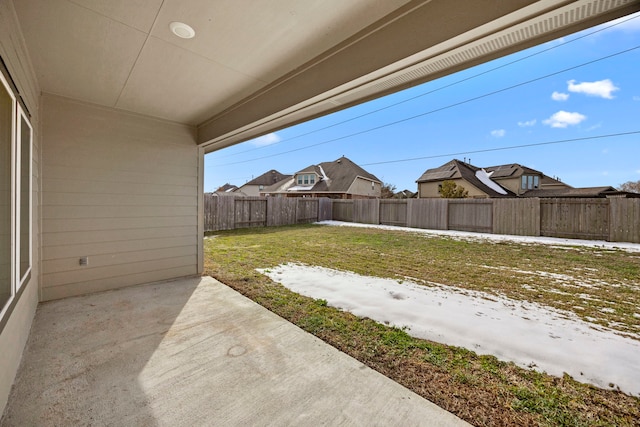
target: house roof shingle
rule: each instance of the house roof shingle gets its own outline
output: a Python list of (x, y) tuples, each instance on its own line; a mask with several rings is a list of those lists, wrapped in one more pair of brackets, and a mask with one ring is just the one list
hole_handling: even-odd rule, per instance
[[(515, 197), (514, 193), (496, 183), (498, 187), (503, 189), (504, 192), (499, 192), (483, 183), (476, 175), (476, 172), (482, 169), (470, 164), (462, 162), (457, 159), (454, 159), (449, 162), (437, 168), (427, 170), (423, 174), (417, 181), (417, 183), (433, 181), (438, 181), (461, 178), (477, 188), (491, 197)], [(485, 171), (490, 172), (487, 168)]]
[(272, 169), (246, 183), (245, 185), (258, 185), (269, 186), (274, 184), (278, 182), (291, 177), (291, 175), (282, 174), (276, 170)]
[(295, 175), (303, 173), (315, 173), (322, 178), (326, 175), (327, 179), (319, 179), (313, 187), (304, 191), (323, 192), (347, 192), (356, 178), (359, 176), (377, 182), (381, 182), (377, 177), (371, 174), (347, 158), (343, 156), (332, 162), (324, 162), (317, 165), (311, 165), (295, 173)]
[(569, 198), (570, 197), (605, 197), (609, 195), (622, 193), (610, 186), (604, 186), (602, 187), (569, 188), (551, 189), (545, 189), (529, 190), (521, 196), (526, 197), (551, 197), (556, 198), (565, 197)]

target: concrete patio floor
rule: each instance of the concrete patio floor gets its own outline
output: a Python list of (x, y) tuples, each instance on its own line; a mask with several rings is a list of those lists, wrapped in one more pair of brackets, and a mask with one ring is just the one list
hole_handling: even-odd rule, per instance
[(469, 425), (456, 417), (274, 314), (209, 276), (134, 287), (45, 303), (39, 306), (22, 362), (1, 425), (8, 426), (113, 425), (117, 426), (278, 425), (376, 425), (435, 426)]

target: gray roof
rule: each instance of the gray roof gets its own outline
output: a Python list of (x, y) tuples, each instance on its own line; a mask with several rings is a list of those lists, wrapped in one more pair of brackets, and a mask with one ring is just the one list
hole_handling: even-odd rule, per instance
[(544, 189), (530, 190), (523, 194), (523, 197), (551, 197), (555, 198), (572, 197), (605, 197), (608, 195), (615, 195), (621, 193), (611, 186), (604, 186), (602, 187), (569, 188), (551, 189)]
[(245, 184), (243, 185), (258, 185), (269, 186), (274, 184), (287, 178), (291, 178), (291, 175), (285, 175), (273, 169), (253, 179)]
[(229, 183), (227, 183), (217, 189), (216, 192), (228, 192), (236, 190), (238, 187)]
[(507, 194), (502, 194), (489, 187), (477, 178), (476, 172), (481, 169), (468, 163), (454, 159), (437, 168), (427, 170), (423, 174), (417, 181), (417, 183), (435, 181), (442, 181), (454, 179), (463, 179), (486, 194), (491, 197), (515, 197), (515, 194), (509, 190), (501, 186)]
[(568, 188), (572, 187), (563, 183), (558, 179), (550, 177), (539, 171), (516, 163), (512, 164), (500, 165), (483, 168), (488, 172), (493, 172), (490, 179), (497, 180), (521, 177), (523, 175), (541, 175), (541, 187), (552, 186), (560, 186)]
[(488, 172), (493, 172), (491, 179), (507, 178), (511, 178), (520, 176), (524, 174), (536, 174), (543, 175), (542, 172), (536, 170), (519, 164), (510, 164), (493, 166), (484, 168)]
[[(312, 188), (303, 191), (316, 192), (347, 192), (354, 181), (358, 176), (381, 183), (379, 179), (362, 168), (344, 156), (332, 162), (324, 162), (317, 165), (311, 165), (295, 173), (295, 175), (303, 173), (316, 173), (320, 178)], [(322, 170), (329, 179), (324, 181)]]

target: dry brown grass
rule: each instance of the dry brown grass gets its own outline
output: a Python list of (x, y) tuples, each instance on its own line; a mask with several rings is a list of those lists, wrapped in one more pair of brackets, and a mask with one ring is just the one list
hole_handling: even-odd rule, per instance
[(401, 330), (376, 323), (327, 306), (326, 302), (301, 296), (257, 273), (254, 269), (272, 267), (285, 262), (297, 262), (398, 279), (409, 277), (428, 282), (435, 282), (535, 302), (576, 313), (584, 319), (638, 339), (640, 327), (634, 313), (640, 313), (638, 295), (640, 259), (637, 255), (616, 251), (468, 241), (368, 229), (337, 228), (307, 225), (302, 226), (222, 232), (205, 242), (206, 272), (325, 341), (471, 423), (479, 426), (526, 425), (609, 426), (640, 425), (640, 400), (615, 390), (604, 390), (580, 383), (567, 376), (559, 378), (499, 361), (493, 356), (479, 355), (465, 349), (413, 338)]

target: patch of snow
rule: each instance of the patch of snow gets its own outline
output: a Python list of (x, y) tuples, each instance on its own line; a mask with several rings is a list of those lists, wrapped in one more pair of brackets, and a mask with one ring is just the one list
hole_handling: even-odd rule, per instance
[(322, 167), (323, 166), (319, 165), (319, 168), (322, 175), (323, 180), (328, 181), (329, 179)]
[(479, 169), (475, 174), (478, 179), (484, 184), (488, 187), (500, 194), (506, 195), (507, 193), (505, 189), (495, 182), (490, 178), (493, 173), (493, 171), (489, 173), (483, 169)]
[[(472, 241), (481, 241), (510, 242), (524, 244), (540, 244), (567, 249), (572, 246), (577, 247), (586, 247), (604, 249), (623, 250), (629, 252), (640, 252), (640, 244), (623, 242), (611, 242), (592, 240), (569, 239), (538, 236), (523, 236), (468, 232), (451, 230), (434, 230), (384, 225), (366, 224), (328, 220), (318, 222), (315, 224), (333, 226), (340, 226), (362, 228), (374, 228), (384, 230), (408, 232), (430, 236), (442, 236)], [(595, 252), (594, 256), (602, 256)]]
[(531, 271), (514, 268), (506, 266), (500, 266), (478, 265), (481, 268), (505, 271), (509, 271), (520, 274), (551, 278), (557, 283), (565, 287), (586, 288), (611, 287), (619, 287), (620, 285), (609, 283), (601, 280), (588, 278), (586, 279), (580, 280), (570, 275), (550, 272), (542, 271)]
[(457, 288), (440, 284), (429, 287), (414, 282), (363, 276), (354, 273), (296, 264), (286, 264), (274, 268), (257, 270), (293, 291), (317, 299), (324, 299), (332, 306), (347, 310), (356, 315), (399, 327), (408, 327), (408, 333), (416, 337), (467, 348), (481, 354), (492, 354), (500, 359), (514, 362), (522, 366), (534, 366), (551, 374), (561, 376), (565, 371), (577, 380), (608, 388), (608, 383), (614, 383), (627, 393), (640, 396), (640, 371), (637, 367), (637, 358), (640, 353), (640, 341), (618, 335), (611, 330), (582, 321), (573, 313), (549, 309), (534, 303), (512, 300), (466, 289), (463, 295)]
[(314, 185), (296, 185), (298, 186), (293, 186), (287, 189), (287, 191), (301, 191), (310, 190), (312, 189)]
[(611, 308), (601, 308), (600, 311), (604, 313), (615, 313), (615, 309)]

